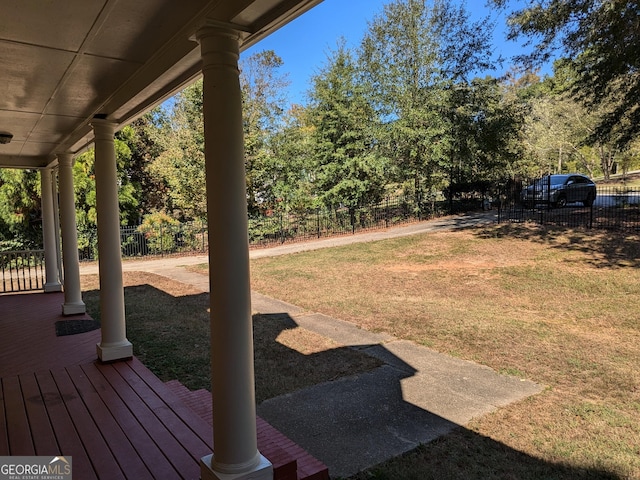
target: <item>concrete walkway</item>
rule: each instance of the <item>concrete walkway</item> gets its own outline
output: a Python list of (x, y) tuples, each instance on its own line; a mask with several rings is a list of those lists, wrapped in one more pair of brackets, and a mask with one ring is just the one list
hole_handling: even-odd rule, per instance
[[(383, 361), (382, 366), (370, 372), (325, 383), (267, 400), (258, 406), (258, 414), (291, 439), (327, 465), (332, 478), (346, 477), (433, 440), (459, 426), (464, 426), (472, 419), (541, 391), (542, 387), (532, 382), (499, 374), (485, 366), (447, 356), (416, 344), (387, 335), (365, 331), (350, 323), (313, 312), (252, 292), (252, 305), (254, 313), (273, 314), (286, 314), (301, 327), (332, 339), (341, 347), (354, 348)], [(483, 213), (445, 218), (385, 230), (250, 251), (252, 258), (286, 254), (359, 242), (372, 241), (445, 229), (457, 229), (495, 221), (495, 215)], [(144, 271), (161, 275), (192, 286), (204, 292), (208, 292), (208, 277), (179, 267), (207, 262), (207, 256), (196, 256), (141, 261), (124, 261), (124, 271)], [(97, 273), (97, 265), (82, 265), (81, 274)]]

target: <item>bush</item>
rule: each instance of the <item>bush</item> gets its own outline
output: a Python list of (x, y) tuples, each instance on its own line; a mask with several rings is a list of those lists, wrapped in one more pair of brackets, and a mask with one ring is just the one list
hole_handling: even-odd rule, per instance
[(180, 222), (177, 220), (162, 212), (158, 212), (145, 216), (142, 223), (138, 228), (139, 232), (143, 233), (147, 242), (149, 250), (155, 253), (170, 252), (175, 249), (175, 235), (180, 227)]

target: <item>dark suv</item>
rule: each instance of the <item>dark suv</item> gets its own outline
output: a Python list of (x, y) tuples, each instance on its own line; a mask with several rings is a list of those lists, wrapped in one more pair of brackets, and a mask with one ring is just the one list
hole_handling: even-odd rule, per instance
[(582, 202), (584, 206), (591, 207), (596, 197), (596, 186), (592, 180), (585, 176), (580, 174), (555, 174), (553, 175), (545, 176), (523, 189), (521, 193), (521, 200), (524, 206), (528, 208), (532, 208), (539, 204), (548, 204), (554, 207), (562, 208), (569, 203)]

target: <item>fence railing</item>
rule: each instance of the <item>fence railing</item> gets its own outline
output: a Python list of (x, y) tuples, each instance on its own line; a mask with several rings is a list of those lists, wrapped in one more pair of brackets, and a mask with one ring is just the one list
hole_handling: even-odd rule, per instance
[[(350, 234), (365, 230), (385, 228), (395, 225), (433, 218), (448, 214), (452, 208), (458, 211), (463, 211), (471, 205), (477, 208), (479, 204), (478, 200), (449, 202), (442, 198), (438, 199), (421, 200), (409, 195), (390, 197), (375, 205), (351, 209), (341, 208), (330, 210), (317, 210), (286, 214), (275, 212), (258, 217), (249, 218), (248, 231), (250, 247), (257, 248), (287, 242), (296, 242), (330, 236)], [(175, 224), (164, 223), (154, 226), (132, 226), (122, 227), (120, 232), (123, 257), (158, 256), (192, 253), (206, 253), (208, 249), (208, 225), (198, 222)], [(95, 260), (97, 256), (97, 236), (94, 231), (88, 240), (89, 245), (79, 251), (81, 260)]]
[[(420, 200), (410, 196), (387, 197), (377, 205), (353, 209), (341, 208), (330, 211), (310, 211), (287, 215), (278, 213), (249, 219), (249, 244), (255, 248), (288, 242), (302, 241), (330, 236), (352, 234), (362, 231), (389, 227), (442, 216), (450, 213), (476, 210), (482, 207), (479, 198), (452, 201), (441, 199)], [(560, 208), (549, 203), (523, 203), (520, 197), (521, 185), (513, 185), (500, 189), (498, 197), (493, 199), (493, 208), (498, 210), (498, 222), (535, 222), (540, 224), (601, 229), (631, 230), (640, 231), (640, 188), (598, 186), (595, 201), (568, 203)], [(123, 227), (120, 232), (123, 257), (154, 256), (200, 253), (208, 252), (208, 229), (205, 223), (190, 222), (182, 224), (162, 224), (153, 228)], [(0, 293), (43, 289), (45, 283), (44, 250), (0, 252), (0, 271), (2, 275)], [(81, 260), (94, 260), (96, 256), (95, 232), (89, 246), (78, 253)]]
[[(202, 222), (188, 222), (180, 224), (160, 224), (154, 227), (144, 226), (125, 226), (120, 228), (120, 239), (123, 257), (161, 256), (194, 253), (206, 253), (208, 249), (208, 232), (206, 224)], [(86, 261), (97, 259), (97, 233), (94, 231), (88, 240), (89, 245), (79, 251), (79, 260)]]
[(44, 289), (45, 280), (44, 265), (44, 250), (14, 251), (0, 252), (0, 268), (2, 275), (2, 282), (0, 289), (2, 293), (8, 292), (31, 291)]
[(561, 207), (547, 202), (530, 204), (521, 201), (518, 192), (504, 192), (499, 203), (499, 222), (523, 222), (528, 221), (546, 225), (616, 230), (640, 230), (640, 188), (604, 186), (598, 186), (596, 198), (592, 202), (571, 202)]
[(263, 247), (286, 242), (297, 242), (331, 236), (354, 234), (363, 231), (388, 228), (392, 226), (440, 217), (455, 211), (466, 211), (479, 207), (480, 203), (478, 199), (449, 201), (443, 198), (421, 199), (408, 195), (388, 197), (378, 204), (349, 209), (345, 207), (331, 210), (304, 211), (293, 214), (276, 213), (249, 219), (249, 242), (252, 247)]

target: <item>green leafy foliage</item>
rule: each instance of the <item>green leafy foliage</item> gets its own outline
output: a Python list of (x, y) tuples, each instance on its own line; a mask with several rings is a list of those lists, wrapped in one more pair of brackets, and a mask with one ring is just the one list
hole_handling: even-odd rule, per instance
[(158, 141), (161, 147), (161, 153), (148, 165), (148, 170), (155, 184), (163, 186), (162, 192), (166, 197), (162, 203), (167, 211), (172, 211), (174, 216), (184, 219), (202, 219), (206, 217), (206, 184), (204, 154), (204, 127), (202, 113), (202, 80), (182, 90), (176, 97), (167, 120), (159, 126)]
[(175, 247), (175, 234), (181, 225), (179, 221), (162, 212), (145, 215), (143, 222), (139, 225), (138, 230), (143, 233), (151, 251), (156, 252), (162, 252), (173, 251)]
[[(625, 0), (575, 0), (570, 2), (565, 0), (537, 0), (526, 7), (512, 11), (509, 17), (510, 38), (526, 37), (534, 47), (531, 53), (519, 58), (526, 66), (537, 65), (553, 56), (559, 56), (571, 63), (577, 75), (570, 88), (574, 96), (589, 107), (603, 107), (606, 114), (602, 115), (590, 139), (592, 142), (614, 140), (624, 147), (640, 133), (640, 74), (640, 5), (637, 1)], [(493, 4), (504, 7), (510, 4), (510, 0), (493, 0)]]
[(39, 197), (40, 193), (40, 185), (38, 172), (29, 170), (5, 169), (0, 169), (0, 242), (2, 242), (2, 249), (26, 249), (39, 246), (41, 242), (41, 234), (40, 227), (41, 217)]
[[(97, 221), (95, 181), (95, 151), (91, 149), (76, 158), (73, 167), (73, 173), (76, 208), (76, 220), (78, 232), (78, 248), (83, 249), (88, 248), (95, 253), (97, 246), (97, 239), (95, 233)], [(131, 225), (138, 223), (139, 213), (139, 199), (143, 196), (131, 179), (131, 170), (132, 154), (128, 143), (135, 135), (135, 131), (130, 127), (125, 127), (115, 138), (116, 159), (118, 176), (118, 197), (120, 212), (120, 225)]]
[(309, 113), (310, 122), (313, 126), (314, 154), (314, 170), (316, 174), (314, 188), (320, 201), (328, 207), (336, 208), (342, 205), (352, 209), (365, 204), (376, 203), (382, 198), (386, 182), (386, 159), (382, 157), (373, 136), (373, 127), (377, 121), (375, 112), (365, 96), (363, 87), (358, 81), (358, 73), (356, 65), (349, 51), (342, 44), (330, 59), (327, 67), (313, 79), (313, 89), (310, 94), (312, 102)]

